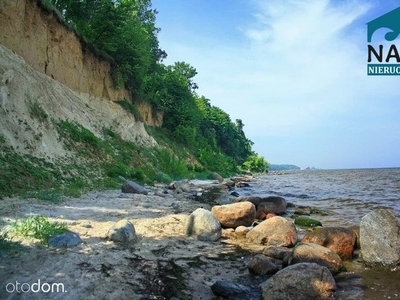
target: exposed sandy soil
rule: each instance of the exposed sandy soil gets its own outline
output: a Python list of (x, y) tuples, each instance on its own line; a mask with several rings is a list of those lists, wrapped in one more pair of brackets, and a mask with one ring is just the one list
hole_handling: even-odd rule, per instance
[[(26, 250), (14, 257), (0, 258), (0, 299), (169, 299), (174, 296), (180, 299), (217, 299), (209, 288), (216, 280), (224, 279), (251, 285), (254, 289), (254, 299), (259, 299), (257, 284), (263, 278), (254, 278), (246, 268), (253, 251), (263, 250), (256, 246), (251, 249), (239, 240), (225, 238), (233, 233), (226, 231), (222, 232), (225, 237), (214, 243), (198, 241), (185, 236), (184, 224), (190, 213), (200, 207), (210, 210), (210, 205), (190, 199), (191, 193), (173, 194), (163, 194), (161, 188), (154, 188), (148, 195), (124, 194), (117, 190), (92, 192), (79, 198), (68, 199), (60, 204), (45, 203), (38, 200), (5, 199), (0, 201), (0, 222), (10, 222), (16, 218), (22, 219), (31, 214), (48, 216), (52, 220), (62, 221), (68, 223), (68, 228), (81, 236), (83, 243), (73, 248), (56, 249), (40, 246), (29, 241), (22, 240)], [(127, 218), (132, 222), (139, 237), (139, 242), (128, 246), (115, 243), (106, 239), (107, 232), (116, 221)], [(8, 293), (4, 287), (9, 283), (37, 283), (39, 278), (42, 283), (62, 283), (65, 289), (64, 293)], [(196, 181), (193, 190), (216, 183)], [(241, 244), (247, 251), (235, 244)]]

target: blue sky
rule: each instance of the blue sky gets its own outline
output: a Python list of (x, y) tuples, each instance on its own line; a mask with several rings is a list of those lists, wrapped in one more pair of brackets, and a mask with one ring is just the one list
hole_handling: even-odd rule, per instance
[[(156, 24), (162, 29), (159, 35), (160, 47), (167, 52), (168, 58), (164, 63), (171, 64), (177, 61), (184, 61), (195, 67), (198, 73), (194, 80), (199, 86), (198, 94), (210, 98), (211, 104), (221, 108), (229, 114), (232, 120), (241, 119), (245, 125), (244, 130), (248, 138), (254, 142), (253, 149), (271, 163), (281, 164), (286, 163), (295, 164), (303, 168), (310, 167), (331, 169), (344, 168), (400, 167), (400, 76), (367, 76), (367, 28), (366, 23), (400, 6), (400, 0), (371, 1), (335, 0), (152, 0), (153, 6), (158, 12)], [(384, 28), (373, 35), (373, 43), (383, 43)], [(400, 50), (400, 36), (395, 42)]]

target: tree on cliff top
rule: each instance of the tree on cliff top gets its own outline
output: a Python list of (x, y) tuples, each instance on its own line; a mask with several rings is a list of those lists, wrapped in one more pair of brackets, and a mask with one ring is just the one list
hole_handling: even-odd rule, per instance
[(103, 54), (113, 59), (116, 64), (116, 69), (114, 73), (114, 78), (118, 87), (126, 86), (138, 98), (144, 98), (145, 84), (157, 69), (157, 63), (161, 61), (166, 57), (166, 53), (160, 49), (157, 35), (160, 29), (156, 27), (155, 20), (156, 10), (151, 9), (151, 0), (145, 0), (47, 0), (59, 10), (68, 25), (74, 27), (77, 31), (88, 43), (93, 45)]

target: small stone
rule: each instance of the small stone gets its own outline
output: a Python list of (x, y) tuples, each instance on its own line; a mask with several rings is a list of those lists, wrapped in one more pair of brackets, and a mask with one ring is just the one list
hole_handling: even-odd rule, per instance
[(116, 222), (111, 228), (108, 233), (108, 238), (113, 241), (116, 242), (123, 242), (121, 243), (133, 242), (137, 241), (137, 237), (136, 235), (134, 226), (130, 221), (126, 220), (121, 220), (117, 222)]
[(249, 263), (248, 267), (250, 272), (255, 275), (260, 275), (275, 274), (279, 269), (277, 265), (269, 258), (266, 256), (262, 254), (257, 254), (259, 255), (254, 256)]
[(49, 247), (59, 248), (68, 247), (72, 247), (82, 243), (82, 241), (80, 237), (77, 233), (71, 232), (67, 232), (62, 234), (53, 236), (49, 238), (48, 243)]

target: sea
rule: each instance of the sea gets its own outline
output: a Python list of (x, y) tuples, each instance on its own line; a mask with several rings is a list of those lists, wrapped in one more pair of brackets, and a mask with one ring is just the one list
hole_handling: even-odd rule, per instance
[[(312, 217), (321, 221), (324, 226), (338, 226), (347, 227), (353, 225), (359, 225), (361, 218), (370, 212), (380, 208), (386, 208), (391, 209), (396, 217), (400, 220), (400, 168), (384, 168), (380, 169), (356, 169), (334, 170), (304, 170), (272, 172), (258, 178), (251, 183), (251, 187), (240, 192), (244, 196), (256, 195), (265, 196), (280, 196), (296, 206), (307, 206), (317, 208), (326, 212), (326, 215), (312, 215)], [(357, 252), (353, 261), (345, 263), (347, 270), (336, 277), (338, 299), (400, 299), (400, 266), (391, 270), (380, 270), (365, 268)]]
[(307, 170), (272, 172), (264, 176), (260, 176), (252, 185), (252, 189), (243, 193), (249, 195), (274, 195), (284, 197), (286, 201), (294, 204), (298, 206), (312, 206), (328, 212), (328, 215), (320, 217), (325, 225), (334, 226), (343, 226), (358, 225), (362, 217), (374, 210), (380, 208), (386, 208), (391, 209), (396, 216), (400, 219), (400, 168), (389, 168), (385, 169), (357, 169), (335, 170)]

